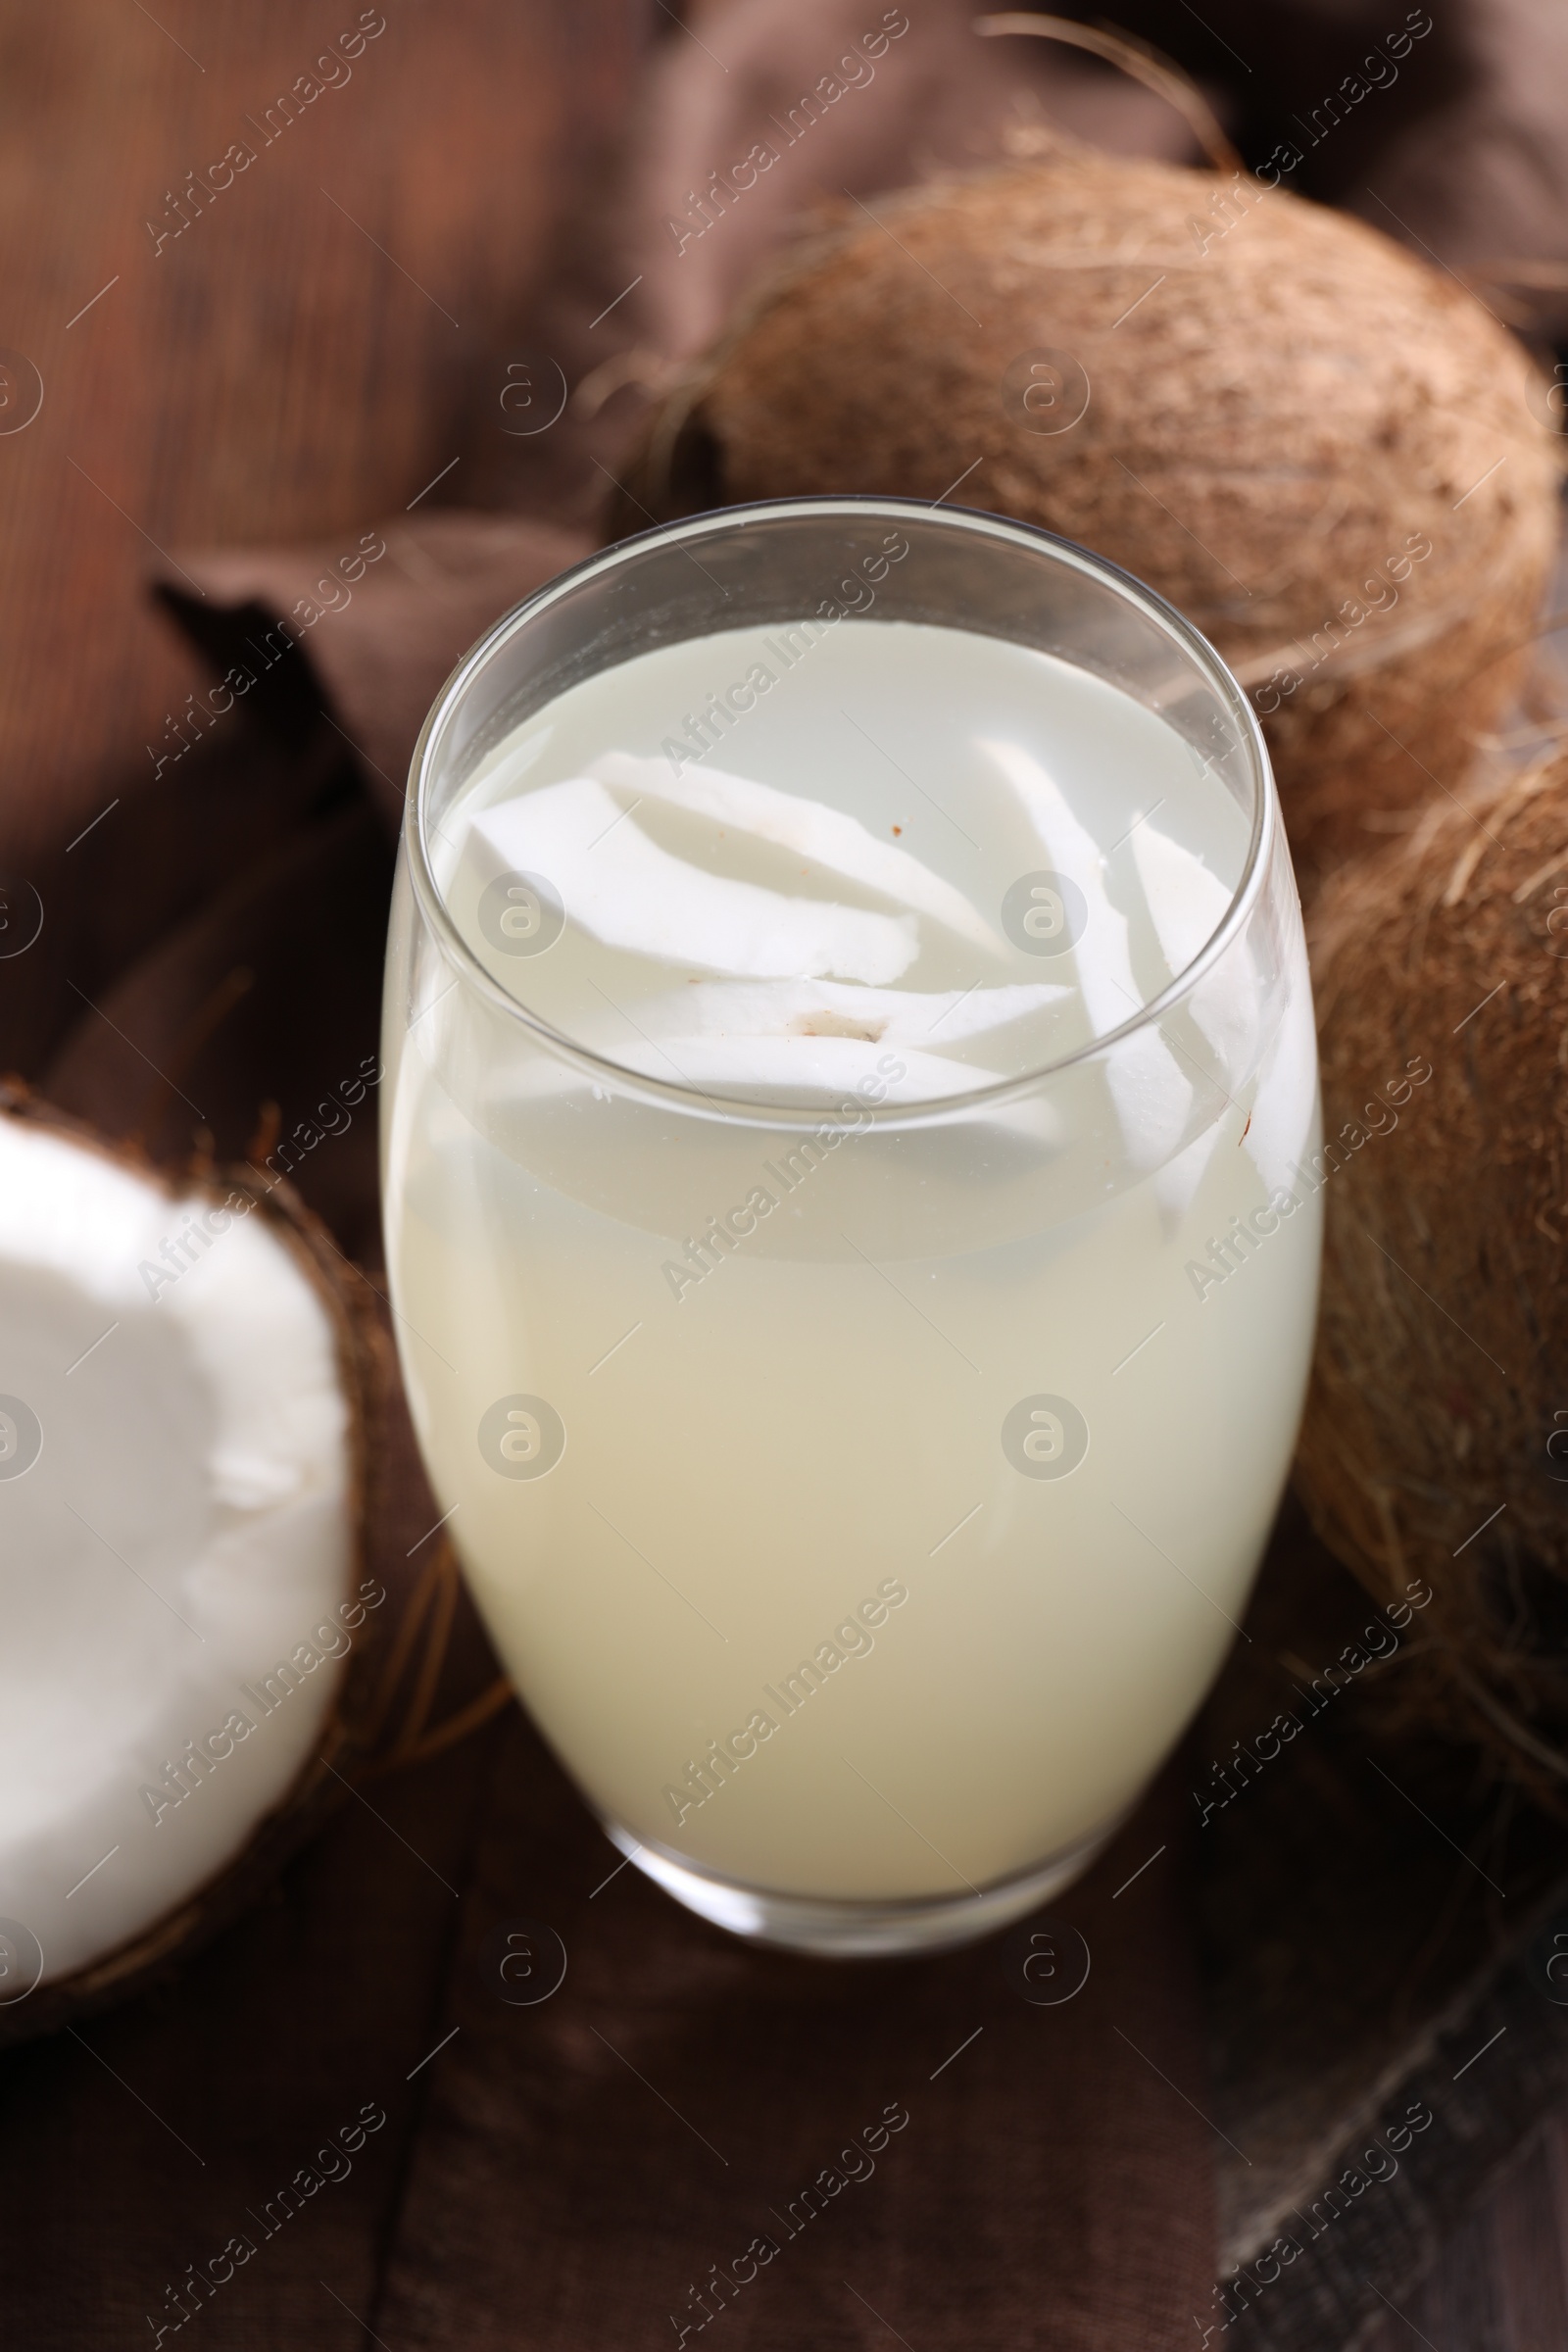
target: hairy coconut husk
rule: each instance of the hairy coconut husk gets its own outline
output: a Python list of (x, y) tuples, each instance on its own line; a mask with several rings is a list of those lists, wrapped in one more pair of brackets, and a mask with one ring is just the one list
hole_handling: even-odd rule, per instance
[[(885, 199), (806, 243), (756, 295), (652, 416), (611, 520), (616, 531), (732, 502), (832, 492), (887, 493), (985, 507), (1048, 528), (1106, 555), (1164, 594), (1211, 638), (1254, 696), (1270, 741), (1294, 846), (1310, 869), (1369, 845), (1363, 822), (1454, 784), (1515, 685), (1556, 538), (1557, 453), (1540, 377), (1526, 353), (1466, 289), (1361, 223), (1258, 182), (1066, 147), (1044, 158)], [(1024, 411), (1019, 365), (1041, 351), (1066, 356), (1056, 407)], [(1062, 430), (1029, 429), (1072, 413), (1087, 378), (1087, 408)]]
[(1423, 1578), (1434, 1593), (1402, 1684), (1412, 1706), (1495, 1748), (1542, 1789), (1568, 1785), (1568, 755), (1560, 751), (1468, 805), (1440, 804), (1404, 845), (1335, 879), (1315, 914), (1313, 946), (1329, 1162), (1322, 1315), (1297, 1482), (1321, 1536), (1383, 1601)]
[(394, 1347), (371, 1290), (290, 1184), (244, 1165), (220, 1169), (200, 1161), (181, 1174), (157, 1167), (133, 1145), (113, 1141), (37, 1098), (21, 1079), (0, 1080), (0, 1117), (23, 1118), (133, 1172), (180, 1200), (247, 1199), (307, 1276), (334, 1330), (339, 1380), (349, 1408), (354, 1538), (343, 1587), (346, 1599), (371, 1579), (382, 1584), (389, 1605), (366, 1614), (347, 1653), (335, 1667), (335, 1688), (313, 1753), (267, 1816), (220, 1870), (160, 1919), (82, 1968), (42, 1983), (28, 1998), (0, 2007), (0, 2048), (49, 2032), (156, 1983), (242, 1913), (355, 1785), (439, 1752), (496, 1713), (511, 1695), (509, 1684), (496, 1681), (433, 1727), (430, 1718), (458, 1601), (459, 1568), (452, 1545), (441, 1541), (417, 1577), (395, 1584), (371, 1524), (373, 1485), (402, 1435), (404, 1407)]

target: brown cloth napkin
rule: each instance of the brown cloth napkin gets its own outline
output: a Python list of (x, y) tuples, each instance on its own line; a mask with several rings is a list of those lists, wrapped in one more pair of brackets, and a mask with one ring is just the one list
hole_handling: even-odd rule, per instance
[[(11, 2059), (0, 2145), (0, 2285), (16, 2340), (40, 2349), (183, 2337), (230, 2346), (535, 2346), (559, 2352), (694, 2340), (715, 2326), (736, 2345), (996, 2346), (1154, 2352), (1212, 2320), (1212, 2159), (1179, 1815), (1158, 1794), (1038, 1931), (1092, 1965), (1068, 2000), (1038, 2003), (1004, 1943), (930, 1962), (833, 1968), (745, 1949), (682, 1913), (615, 1857), (532, 1732), (513, 1711), (431, 1762), (365, 1785), (261, 1906), (159, 1991)], [(566, 235), (557, 281), (537, 297), (527, 401), (562, 379), (562, 415), (535, 433), (525, 401), (475, 420), (468, 481), (510, 514), (407, 515), (365, 535), (357, 574), (333, 549), (182, 556), (166, 588), (219, 681), (109, 847), (77, 851), (64, 918), (93, 994), (45, 1074), (57, 1100), (175, 1158), (206, 1129), (221, 1157), (244, 1152), (261, 1119), (294, 1132), (373, 1041), (391, 841), (414, 736), (440, 678), (488, 620), (592, 544), (592, 518), (650, 384), (708, 334), (738, 288), (820, 198), (851, 204), (917, 172), (980, 161), (1057, 122), (1107, 145), (1184, 156), (1186, 130), (1143, 91), (1047, 42), (979, 44), (952, 0), (904, 11), (826, 0), (737, 0), (695, 12), (652, 48), (622, 176)], [(1318, 193), (1345, 194), (1374, 136), (1402, 160), (1412, 234), (1459, 238), (1449, 181), (1468, 153), (1490, 211), (1466, 219), (1463, 254), (1560, 255), (1561, 136), (1539, 95), (1555, 21), (1522, 1), (1450, 11), (1399, 87), (1378, 92), (1315, 166)], [(1197, 26), (1146, 28), (1184, 55), (1239, 129), (1348, 72), (1384, 21), (1367, 8), (1211, 4)], [(667, 228), (756, 123), (831, 74), (843, 92), (730, 216), (686, 245)], [(297, 1181), (376, 1282), (374, 1162), (365, 1122), (306, 1153)], [(380, 1463), (381, 1552), (407, 1584), (436, 1514), (405, 1430)], [(509, 1933), (566, 1955), (565, 1980), (532, 2005), (508, 1999), (495, 1953)], [(469, 1625), (457, 1642), (446, 1700), (460, 1707), (494, 1672)], [(38, 2258), (67, 2207), (91, 2218), (68, 2267)]]

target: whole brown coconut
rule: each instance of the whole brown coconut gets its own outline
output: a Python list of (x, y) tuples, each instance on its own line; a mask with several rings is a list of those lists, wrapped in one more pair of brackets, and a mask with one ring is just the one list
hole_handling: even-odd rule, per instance
[(1475, 731), (1493, 725), (1515, 681), (1554, 544), (1557, 467), (1543, 386), (1528, 356), (1465, 289), (1362, 224), (1242, 174), (1232, 178), (1068, 147), (1042, 160), (885, 199), (806, 247), (757, 295), (653, 418), (614, 518), (619, 529), (726, 503), (827, 492), (892, 493), (988, 508), (1046, 527), (1106, 555), (1160, 591), (1210, 636), (1252, 693), (1271, 743), (1293, 842), (1308, 868), (1368, 845), (1381, 817), (1458, 780)]
[(1563, 753), (1471, 805), (1440, 805), (1407, 844), (1336, 879), (1318, 908), (1313, 956), (1325, 1095), (1326, 1248), (1318, 1352), (1298, 1470), (1298, 1485), (1323, 1538), (1383, 1600), (1422, 1577), (1435, 1595), (1419, 1620), (1427, 1645), (1406, 1670), (1412, 1697), (1454, 1727), (1504, 1744), (1514, 1765), (1544, 1786), (1568, 1777), (1568, 759)]

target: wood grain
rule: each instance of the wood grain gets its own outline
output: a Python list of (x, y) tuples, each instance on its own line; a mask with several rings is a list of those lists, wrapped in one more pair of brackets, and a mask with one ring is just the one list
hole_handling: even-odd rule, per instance
[[(205, 1), (69, 0), (43, 11), (6, 0), (0, 22), (0, 341), (42, 377), (43, 407), (24, 429), (0, 434), (0, 877), (25, 877), (42, 893), (47, 917), (38, 947), (0, 967), (0, 1060), (35, 1068), (69, 1004), (50, 918), (72, 891), (66, 846), (118, 797), (93, 838), (111, 841), (118, 815), (146, 784), (201, 666), (142, 594), (157, 549), (285, 540), (352, 544), (374, 519), (400, 511), (457, 457), (431, 500), (460, 500), (471, 416), (495, 394), (483, 373), (520, 333), (563, 233), (587, 202), (654, 10), (640, 1), (388, 1), (363, 18), (385, 25), (352, 60), (358, 0)], [(194, 172), (207, 183), (235, 141), (255, 156), (225, 189), (185, 195), (186, 227), (172, 203)], [(24, 367), (0, 425), (27, 400)], [(316, 87), (291, 118), (279, 97)]]

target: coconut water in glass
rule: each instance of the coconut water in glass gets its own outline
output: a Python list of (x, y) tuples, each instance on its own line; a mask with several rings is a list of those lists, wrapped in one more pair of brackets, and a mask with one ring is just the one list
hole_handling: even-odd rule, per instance
[(1265, 752), (1247, 702), (1209, 647), (1152, 593), (1080, 549), (994, 515), (836, 497), (740, 509), (664, 527), (589, 560), (502, 620), (454, 673), (420, 739), (396, 891), (385, 1000), (384, 1206), (399, 1347), (422, 1454), (478, 1604), (522, 1701), (615, 1843), (689, 1907), (741, 1934), (831, 1954), (939, 1947), (1020, 1918), (1088, 1865), (1182, 1735), (1232, 1642), (1288, 1470), (1309, 1359), (1319, 1254), (1316, 1054), (1298, 902)]

